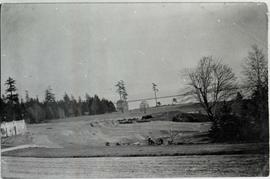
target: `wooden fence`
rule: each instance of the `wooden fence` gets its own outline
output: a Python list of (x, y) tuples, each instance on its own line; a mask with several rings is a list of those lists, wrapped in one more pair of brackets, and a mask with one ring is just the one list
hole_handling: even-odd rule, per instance
[(7, 137), (16, 135), (20, 134), (24, 134), (27, 130), (25, 121), (24, 120), (20, 120), (20, 121), (3, 122), (1, 124), (1, 137)]

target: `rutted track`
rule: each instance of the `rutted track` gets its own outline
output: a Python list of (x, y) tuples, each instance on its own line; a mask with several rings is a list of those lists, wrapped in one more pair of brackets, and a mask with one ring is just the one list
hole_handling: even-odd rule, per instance
[(268, 155), (256, 154), (244, 154), (240, 155), (202, 155), (180, 156), (152, 157), (130, 157), (86, 158), (46, 158), (2, 157), (2, 177), (36, 178), (81, 178), (104, 177), (172, 177), (195, 176), (264, 176), (268, 174)]

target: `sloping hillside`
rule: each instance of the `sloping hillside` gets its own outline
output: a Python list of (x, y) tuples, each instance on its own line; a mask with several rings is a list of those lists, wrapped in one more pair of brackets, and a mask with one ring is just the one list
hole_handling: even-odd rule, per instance
[[(210, 126), (210, 123), (192, 123), (165, 121), (153, 121), (145, 123), (121, 124), (117, 123), (118, 118), (101, 120), (81, 121), (78, 117), (75, 121), (71, 122), (50, 123), (30, 125), (28, 127), (29, 130), (28, 137), (31, 141), (26, 142), (42, 146), (45, 146), (53, 148), (63, 147), (84, 146), (105, 146), (105, 143), (109, 143), (109, 145), (115, 145), (118, 143), (121, 145), (145, 145), (149, 136), (154, 139), (161, 138), (168, 139), (170, 131), (175, 131), (179, 133), (176, 139), (177, 142), (184, 143), (203, 143), (208, 142), (208, 139), (204, 136), (207, 132)], [(6, 144), (15, 145), (18, 143), (14, 138), (9, 142), (7, 138)]]

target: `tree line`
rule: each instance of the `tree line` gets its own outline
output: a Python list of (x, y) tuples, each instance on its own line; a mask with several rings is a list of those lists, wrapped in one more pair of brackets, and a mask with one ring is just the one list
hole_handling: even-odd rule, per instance
[(69, 95), (65, 93), (62, 99), (58, 100), (55, 99), (55, 95), (50, 86), (45, 92), (45, 97), (44, 101), (40, 101), (38, 97), (34, 98), (29, 96), (28, 91), (25, 91), (25, 98), (19, 98), (16, 87), (16, 81), (10, 77), (9, 77), (5, 83), (6, 88), (5, 93), (1, 96), (0, 103), (0, 115), (1, 121), (8, 121), (25, 119), (29, 123), (38, 123), (53, 119), (56, 119), (70, 117), (86, 115), (92, 115), (108, 113), (115, 112), (116, 110), (113, 102), (108, 100), (104, 98), (100, 99), (97, 94), (92, 97), (87, 92), (84, 99), (80, 98), (75, 99), (73, 95)]

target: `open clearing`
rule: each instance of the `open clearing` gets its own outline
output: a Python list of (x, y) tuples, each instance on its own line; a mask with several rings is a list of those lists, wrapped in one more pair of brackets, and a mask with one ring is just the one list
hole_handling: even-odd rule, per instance
[(166, 139), (169, 135), (170, 130), (180, 132), (175, 141), (179, 143), (186, 144), (210, 143), (206, 135), (212, 123), (206, 122), (197, 123), (193, 122), (174, 122), (166, 120), (152, 121), (143, 123), (119, 124), (117, 120), (122, 119), (125, 117), (141, 117), (136, 114), (130, 114), (127, 116), (117, 113), (111, 113), (113, 114), (108, 114), (92, 116), (86, 116), (63, 119), (51, 121), (49, 123), (33, 124), (27, 126), (29, 132), (23, 136), (10, 137), (2, 141), (2, 146), (13, 146), (29, 144), (51, 148), (58, 148), (83, 147), (104, 146), (107, 142), (111, 145), (115, 145), (118, 143), (121, 145), (145, 145), (149, 136), (154, 139), (161, 138)]

